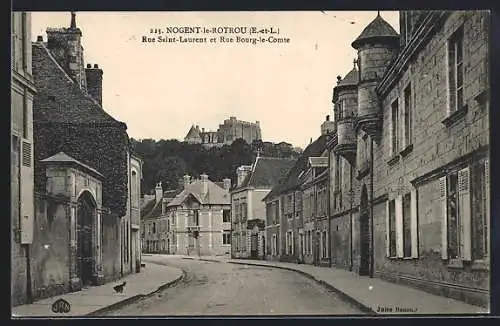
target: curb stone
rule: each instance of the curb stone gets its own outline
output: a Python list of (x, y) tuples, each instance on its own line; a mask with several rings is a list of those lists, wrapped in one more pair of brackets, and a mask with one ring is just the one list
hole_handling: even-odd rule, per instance
[[(371, 308), (360, 302), (353, 297), (349, 295), (328, 283), (320, 279), (318, 279), (314, 276), (306, 272), (292, 268), (283, 266), (279, 266), (262, 264), (247, 262), (233, 262), (229, 261), (225, 263), (244, 265), (249, 265), (262, 267), (273, 268), (281, 269), (295, 272), (300, 274), (312, 280), (331, 291), (333, 291), (339, 295), (345, 300), (358, 307), (360, 310), (369, 315), (377, 315), (377, 313)], [(223, 263), (224, 261), (213, 260), (209, 259), (199, 259), (201, 260), (211, 262)], [(189, 257), (185, 259), (190, 259)]]
[(161, 285), (155, 290), (149, 293), (145, 294), (139, 294), (123, 300), (117, 302), (113, 304), (99, 309), (84, 315), (86, 316), (96, 316), (122, 307), (145, 298), (149, 297), (156, 294), (161, 291), (174, 286), (178, 284), (186, 276), (186, 272), (181, 269), (182, 273), (179, 277), (167, 283)]

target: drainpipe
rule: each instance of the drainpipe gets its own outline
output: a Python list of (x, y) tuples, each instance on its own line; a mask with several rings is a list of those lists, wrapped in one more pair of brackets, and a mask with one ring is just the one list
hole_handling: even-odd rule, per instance
[(353, 241), (352, 237), (353, 231), (353, 205), (354, 197), (352, 185), (353, 181), (353, 167), (354, 166), (350, 165), (350, 192), (349, 190), (350, 196), (350, 215), (349, 228), (350, 234), (349, 238), (350, 246), (350, 256), (349, 271), (352, 271), (353, 267)]
[(331, 180), (330, 175), (331, 167), (330, 169), (331, 163), (331, 156), (329, 152), (328, 159), (328, 168), (327, 189), (327, 206), (328, 228), (328, 248), (329, 266), (331, 269), (332, 265), (332, 252), (331, 248), (332, 246), (331, 225), (331, 201), (330, 196)]
[(374, 162), (373, 157), (373, 139), (374, 138), (370, 137), (370, 221), (370, 236), (371, 234), (370, 241), (370, 268), (369, 277), (373, 279), (374, 267), (374, 236), (373, 231), (374, 227), (373, 226), (374, 222), (373, 211), (373, 166)]

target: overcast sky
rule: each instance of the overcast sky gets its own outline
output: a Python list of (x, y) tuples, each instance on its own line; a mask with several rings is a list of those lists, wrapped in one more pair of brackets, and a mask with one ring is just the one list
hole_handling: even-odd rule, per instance
[[(302, 12), (76, 12), (76, 24), (82, 31), (85, 63), (98, 64), (103, 70), (103, 106), (108, 113), (127, 124), (129, 136), (138, 139), (183, 139), (193, 123), (208, 130), (215, 130), (230, 115), (246, 121), (260, 121), (263, 140), (277, 142), (286, 141), (303, 148), (320, 134), (320, 126), (326, 115), (332, 113), (331, 98), (337, 75), (344, 75), (352, 69), (356, 53), (350, 44), (378, 13), (367, 11), (353, 11), (331, 12), (310, 11)], [(247, 26), (280, 28), (280, 36), (290, 38), (289, 44), (203, 44), (141, 43), (141, 36), (149, 34), (150, 28), (164, 28), (168, 26)], [(71, 15), (67, 12), (50, 13), (36, 12), (32, 14), (32, 36), (34, 41), (39, 34), (46, 40), (46, 27), (69, 27)], [(398, 12), (381, 12), (382, 16), (399, 32)]]

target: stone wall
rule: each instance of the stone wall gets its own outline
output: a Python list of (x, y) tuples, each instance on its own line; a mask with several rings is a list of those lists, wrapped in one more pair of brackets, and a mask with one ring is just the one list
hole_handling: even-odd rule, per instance
[(68, 292), (70, 283), (69, 240), (69, 202), (68, 198), (54, 198), (37, 195), (35, 206), (35, 226), (34, 239), (31, 249), (31, 267), (32, 291), (34, 300), (49, 297)]
[[(383, 112), (383, 130), (381, 143), (375, 145), (374, 184), (375, 198), (387, 193), (390, 200), (413, 189), (410, 181), (440, 169), (466, 155), (480, 150), (489, 146), (489, 122), (488, 107), (475, 100), (475, 96), (488, 89), (488, 36), (485, 29), (489, 13), (478, 11), (451, 12), (442, 26), (416, 55), (410, 59), (406, 70), (382, 101)], [(430, 291), (478, 304), (487, 302), (487, 289), (489, 285), (488, 270), (471, 270), (467, 268), (452, 268), (440, 258), (441, 234), (441, 216), (437, 213), (438, 177), (444, 174), (444, 170), (418, 186), (418, 215), (419, 255), (418, 259), (388, 259), (385, 252), (386, 212), (384, 205), (376, 206), (374, 213), (375, 223), (375, 238), (376, 272), (383, 277), (394, 279), (401, 282), (407, 282)], [(464, 30), (464, 99), (467, 106), (467, 112), (453, 124), (446, 124), (444, 120), (448, 117), (447, 62), (447, 39), (463, 24)], [(399, 98), (399, 109), (403, 109), (404, 90), (410, 83), (414, 100), (412, 113), (413, 125), (412, 149), (401, 145), (395, 156), (391, 151), (391, 104)], [(403, 154), (398, 153), (405, 148), (410, 150)], [(482, 154), (477, 154), (476, 159), (480, 159)]]
[(106, 282), (118, 279), (121, 275), (121, 266), (120, 245), (118, 245), (120, 240), (120, 219), (113, 214), (103, 214), (102, 217), (102, 261), (104, 277)]

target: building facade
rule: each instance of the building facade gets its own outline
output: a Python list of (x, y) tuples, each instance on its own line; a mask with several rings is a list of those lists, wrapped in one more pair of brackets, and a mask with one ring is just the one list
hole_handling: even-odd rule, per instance
[(399, 35), (379, 14), (351, 45), (358, 51), (357, 67), (334, 88), (334, 107), (336, 130), (329, 143), (330, 159), (330, 217), (332, 265), (352, 270), (362, 275), (379, 277), (478, 305), (489, 305), (489, 237), (490, 233), (489, 194), (489, 11), (401, 11)]
[(184, 176), (184, 189), (171, 201), (167, 203), (165, 212), (168, 222), (168, 253), (172, 254), (213, 256), (230, 254), (231, 250), (231, 205), (229, 189), (231, 183), (227, 180), (221, 185), (210, 180), (207, 174), (202, 174), (199, 179), (193, 181), (189, 175)]
[[(115, 280), (137, 269), (137, 256), (133, 255), (131, 240), (132, 208), (138, 206), (132, 198), (138, 198), (139, 180), (135, 180), (136, 190), (132, 189), (134, 165), (136, 174), (140, 174), (137, 168), (137, 159), (131, 157), (125, 124), (116, 120), (104, 111), (102, 104), (102, 71), (97, 65), (84, 67), (83, 48), (81, 44), (82, 31), (76, 26), (76, 15), (72, 12), (70, 28), (47, 28), (47, 43), (40, 35), (33, 44), (28, 36), (23, 42), (14, 36), (15, 53), (20, 53), (19, 45), (29, 41), (32, 63), (15, 63), (12, 68), (32, 65), (33, 79), (37, 92), (33, 99), (32, 157), (26, 146), (22, 159), (33, 168), (35, 195), (26, 193), (17, 197), (22, 206), (34, 201), (33, 216), (23, 213), (23, 223), (32, 220), (31, 245), (26, 247), (26, 267), (19, 266), (20, 277), (13, 278), (13, 304), (20, 304)], [(24, 31), (28, 30), (29, 16), (15, 13), (14, 24), (22, 25), (16, 20), (24, 21)], [(19, 234), (20, 240), (14, 239), (13, 244), (27, 242), (27, 234), (14, 231), (13, 235)], [(24, 121), (30, 121), (29, 111), (25, 109)], [(17, 263), (15, 249), (13, 245), (13, 266)], [(31, 109), (28, 101), (24, 101), (26, 109)], [(19, 121), (16, 117), (13, 122), (16, 128)], [(20, 102), (15, 95), (12, 103)], [(31, 80), (27, 73), (25, 81)], [(30, 57), (25, 54), (23, 61)]]
[[(315, 262), (313, 258), (313, 244), (316, 238), (315, 230), (320, 226), (316, 221), (317, 192), (321, 189), (320, 195), (322, 208), (327, 208), (322, 204), (327, 194), (324, 190), (324, 183), (328, 181), (326, 173), (325, 158), (320, 158), (326, 150), (327, 132), (330, 128), (322, 128), (322, 134), (306, 148), (290, 170), (283, 182), (275, 186), (263, 199), (266, 204), (266, 259), (313, 264)], [(326, 219), (326, 214), (322, 211), (321, 220)], [(325, 120), (329, 122), (329, 117)], [(319, 181), (320, 186), (316, 186)]]
[(168, 203), (175, 198), (175, 196), (181, 192), (180, 190), (163, 191), (161, 182), (158, 182), (155, 188), (155, 198), (152, 200), (144, 207), (143, 212), (144, 212), (141, 223), (142, 243), (143, 252), (147, 253), (170, 254), (170, 243), (171, 239), (170, 234), (170, 225), (168, 217), (166, 213)]
[(198, 125), (193, 125), (184, 139), (185, 142), (193, 144), (201, 144), (207, 147), (229, 145), (233, 143), (237, 139), (244, 139), (249, 145), (256, 140), (261, 140), (262, 138), (261, 130), (259, 120), (254, 123), (239, 120), (235, 117), (231, 117), (228, 119), (224, 120), (223, 124), (220, 124), (217, 131), (206, 131), (204, 127), (200, 129)]
[(31, 27), (31, 14), (23, 12), (11, 12), (11, 35), (12, 41), (11, 52), (11, 161), (10, 175), (11, 179), (11, 275), (11, 289), (13, 304), (18, 304), (24, 302), (30, 302), (32, 298), (31, 288), (26, 285), (31, 283), (29, 270), (30, 266), (30, 246), (33, 242), (34, 214), (34, 173), (33, 150), (33, 99), (36, 93), (32, 70)]
[(231, 191), (231, 196), (232, 214), (231, 218), (232, 242), (232, 249), (231, 256), (234, 258), (247, 258), (260, 259), (264, 258), (266, 243), (265, 227), (266, 213), (266, 208), (265, 204), (262, 200), (269, 192), (274, 187), (282, 182), (295, 162), (294, 160), (286, 159), (270, 158), (258, 156), (251, 166), (240, 166), (237, 170), (237, 183)]

